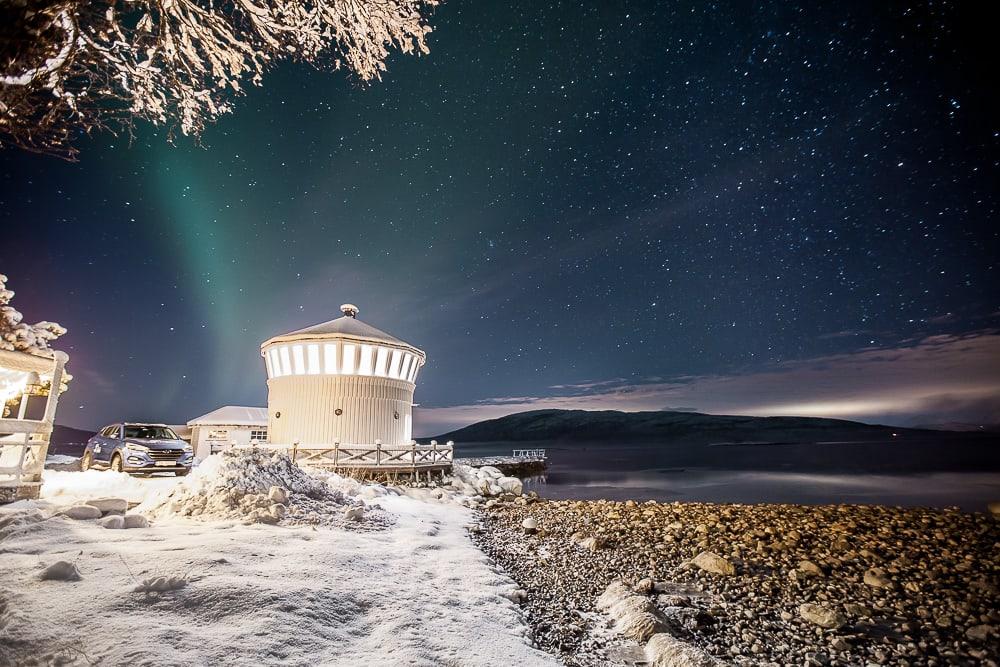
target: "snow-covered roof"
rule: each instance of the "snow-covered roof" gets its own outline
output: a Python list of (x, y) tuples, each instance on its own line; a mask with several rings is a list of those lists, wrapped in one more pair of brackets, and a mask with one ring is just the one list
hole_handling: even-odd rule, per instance
[(259, 426), (267, 426), (267, 408), (261, 407), (229, 406), (223, 406), (211, 412), (186, 422), (188, 426), (205, 425)]
[(340, 308), (345, 315), (339, 318), (273, 337), (262, 344), (262, 348), (274, 341), (302, 338), (348, 337), (405, 346), (411, 348), (423, 356), (422, 352), (408, 343), (357, 318), (358, 308), (351, 304), (345, 304)]

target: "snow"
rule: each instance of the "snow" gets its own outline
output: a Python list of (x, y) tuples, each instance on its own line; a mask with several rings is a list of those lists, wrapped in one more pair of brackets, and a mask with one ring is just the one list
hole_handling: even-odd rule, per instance
[(46, 464), (57, 464), (61, 465), (66, 464), (72, 464), (79, 461), (79, 457), (59, 454), (51, 454), (46, 457)]
[(60, 504), (69, 504), (89, 498), (102, 497), (117, 497), (124, 498), (132, 503), (140, 503), (152, 495), (168, 490), (178, 483), (179, 479), (173, 476), (153, 477), (143, 480), (126, 474), (108, 470), (102, 471), (93, 469), (82, 472), (70, 472), (47, 469), (43, 471), (42, 498)]
[[(430, 502), (330, 475), (325, 484), (357, 503), (369, 497), (369, 510), (391, 514), (393, 522), (375, 529), (297, 525), (244, 524), (234, 521), (197, 521), (171, 514), (155, 517), (149, 529), (107, 530), (94, 521), (78, 521), (54, 515), (59, 506), (85, 498), (128, 495), (153, 507), (197, 479), (166, 478), (138, 479), (108, 472), (46, 473), (43, 499), (0, 507), (0, 548), (4, 555), (4, 576), (0, 585), (0, 664), (55, 661), (61, 656), (95, 664), (332, 665), (557, 665), (555, 658), (529, 647), (520, 609), (506, 598), (517, 588), (469, 539), (464, 526), (475, 521), (472, 512), (433, 490), (415, 489), (413, 495), (436, 501)], [(80, 581), (42, 581), (39, 573), (60, 560), (74, 565), (80, 574)]]

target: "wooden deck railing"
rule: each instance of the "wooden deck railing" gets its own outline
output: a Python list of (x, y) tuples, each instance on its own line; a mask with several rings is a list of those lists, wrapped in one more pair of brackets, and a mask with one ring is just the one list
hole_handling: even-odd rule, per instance
[(546, 457), (546, 449), (514, 449), (512, 456), (518, 458), (544, 460)]
[(328, 445), (302, 445), (295, 443), (288, 445), (269, 443), (261, 443), (254, 446), (286, 450), (293, 461), (303, 465), (338, 468), (358, 468), (392, 470), (414, 470), (426, 468), (443, 468), (451, 465), (453, 458), (453, 446), (436, 444), (400, 446), (338, 444)]

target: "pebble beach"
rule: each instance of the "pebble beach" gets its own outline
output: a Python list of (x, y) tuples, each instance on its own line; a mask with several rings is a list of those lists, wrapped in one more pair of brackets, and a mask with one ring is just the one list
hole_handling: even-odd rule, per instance
[[(550, 500), (508, 495), (485, 503), (480, 524), (472, 529), (474, 541), (522, 587), (518, 594), (537, 645), (571, 665), (710, 664), (769, 665), (996, 665), (1000, 651), (1000, 523), (989, 513), (857, 505), (758, 505)], [(659, 628), (701, 652), (705, 661), (656, 662), (643, 647), (652, 630), (630, 638), (596, 602), (616, 579), (646, 600)]]

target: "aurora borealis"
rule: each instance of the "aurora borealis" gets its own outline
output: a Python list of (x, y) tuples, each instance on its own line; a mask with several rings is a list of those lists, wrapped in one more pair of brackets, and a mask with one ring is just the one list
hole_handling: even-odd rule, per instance
[[(814, 6), (677, 3), (451, 3), (437, 9), (428, 57), (392, 57), (384, 81), (364, 88), (337, 74), (284, 65), (208, 132), (200, 145), (141, 126), (134, 141), (102, 134), (83, 140), (77, 165), (9, 149), (0, 151), (0, 265), (27, 319), (62, 322), (74, 383), (60, 411), (63, 423), (91, 428), (115, 418), (182, 422), (225, 404), (264, 405), (265, 387), (258, 345), (272, 335), (336, 317), (341, 302), (357, 303), (363, 319), (428, 351), (417, 392), (429, 433), (445, 425), (534, 406), (687, 407), (713, 411), (801, 409), (816, 414), (910, 423), (941, 420), (1000, 421), (998, 233), (998, 109), (982, 15), (972, 6), (947, 3), (882, 6), (836, 3)], [(765, 403), (754, 392), (764, 381), (774, 392)]]

